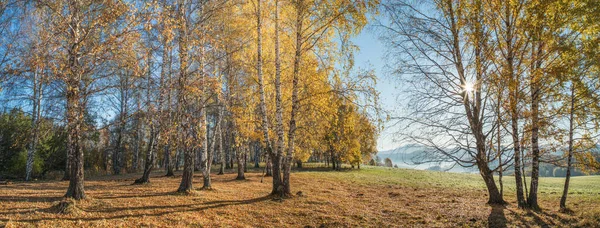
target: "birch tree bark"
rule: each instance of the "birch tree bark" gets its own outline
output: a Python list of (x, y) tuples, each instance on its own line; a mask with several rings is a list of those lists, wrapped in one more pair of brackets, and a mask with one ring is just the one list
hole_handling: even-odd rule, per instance
[(41, 102), (43, 98), (43, 93), (44, 77), (42, 76), (43, 72), (40, 73), (37, 68), (34, 68), (32, 84), (33, 93), (32, 100), (32, 112), (30, 140), (27, 151), (26, 170), (26, 176), (25, 180), (27, 181), (31, 180), (31, 176), (33, 168), (34, 158), (39, 136), (39, 123), (41, 116)]
[(83, 152), (81, 135), (83, 134), (82, 130), (84, 107), (82, 101), (82, 93), (86, 92), (81, 90), (80, 83), (83, 76), (83, 72), (80, 61), (81, 36), (80, 25), (82, 22), (80, 11), (81, 3), (75, 0), (70, 0), (68, 5), (70, 14), (70, 30), (68, 60), (69, 76), (65, 82), (66, 86), (66, 95), (67, 103), (66, 111), (68, 136), (67, 141), (68, 161), (70, 170), (67, 170), (70, 174), (69, 186), (65, 195), (66, 198), (73, 198), (77, 200), (86, 198), (84, 187)]
[(296, 16), (296, 21), (295, 30), (296, 40), (294, 60), (292, 84), (292, 96), (291, 100), (292, 104), (291, 115), (289, 124), (288, 141), (287, 153), (283, 163), (283, 194), (290, 196), (291, 195), (290, 179), (291, 165), (295, 144), (296, 122), (296, 117), (299, 107), (298, 93), (299, 87), (298, 83), (300, 71), (302, 53), (303, 35), (303, 23), (305, 7), (303, 0), (298, 0), (295, 2)]
[(193, 190), (193, 179), (195, 159), (194, 149), (189, 146), (190, 143), (187, 140), (189, 136), (189, 132), (191, 127), (190, 122), (191, 121), (189, 115), (185, 114), (186, 110), (186, 100), (185, 89), (187, 85), (188, 52), (188, 39), (187, 35), (188, 33), (186, 11), (185, 12), (186, 0), (179, 0), (177, 15), (179, 22), (179, 35), (178, 39), (179, 45), (180, 74), (178, 80), (179, 84), (178, 85), (180, 91), (178, 91), (178, 107), (179, 131), (181, 135), (181, 147), (184, 152), (184, 165), (181, 183), (177, 191), (180, 192), (184, 192), (188, 193)]

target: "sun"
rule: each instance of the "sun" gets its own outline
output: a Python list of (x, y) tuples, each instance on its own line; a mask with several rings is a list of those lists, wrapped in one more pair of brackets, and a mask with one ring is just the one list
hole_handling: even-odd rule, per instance
[(466, 82), (463, 89), (464, 89), (465, 92), (470, 93), (474, 91), (475, 90), (474, 85), (472, 82)]

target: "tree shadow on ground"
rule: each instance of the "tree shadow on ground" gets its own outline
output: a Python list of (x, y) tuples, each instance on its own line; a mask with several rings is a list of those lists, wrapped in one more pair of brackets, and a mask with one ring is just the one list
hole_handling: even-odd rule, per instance
[[(13, 215), (25, 213), (29, 213), (34, 212), (37, 210), (30, 208), (11, 208), (9, 212), (0, 212), (0, 216)], [(2, 221), (1, 217), (0, 220), (1, 221)], [(0, 226), (0, 227), (4, 227), (2, 226)]]
[[(519, 221), (523, 224), (531, 223), (531, 220), (533, 220), (533, 223), (540, 227), (551, 227), (556, 226), (557, 223), (563, 225), (576, 224), (578, 220), (572, 217), (562, 217), (558, 214), (551, 211), (541, 209), (537, 210), (529, 209), (530, 208), (518, 209), (523, 210), (524, 214), (515, 211), (511, 211), (515, 219)], [(524, 227), (530, 227), (532, 226), (526, 225)]]
[(504, 211), (506, 209), (505, 205), (495, 204), (489, 206), (491, 206), (491, 211), (489, 216), (488, 217), (488, 226), (491, 228), (503, 228), (507, 227), (507, 220), (505, 216)]
[(59, 186), (51, 186), (47, 184), (39, 184), (19, 183), (18, 183), (6, 186), (2, 186), (2, 188), (9, 189), (21, 190), (23, 189), (34, 190), (53, 191), (62, 191), (66, 192), (67, 187)]
[(219, 182), (225, 183), (232, 182), (249, 182), (256, 181), (255, 179), (251, 178), (245, 177), (245, 179), (239, 180), (234, 178), (230, 179), (220, 180)]
[(43, 202), (52, 202), (60, 200), (64, 197), (60, 196), (61, 197), (44, 196), (18, 196), (14, 197), (10, 196), (0, 196), (0, 202), (4, 203), (11, 202), (33, 202), (38, 203)]
[[(558, 215), (559, 214), (553, 213), (548, 213), (547, 211), (543, 210), (534, 210), (528, 209), (527, 211), (527, 215), (533, 217), (534, 220), (536, 224), (540, 225), (540, 227), (548, 227), (555, 226), (557, 221), (562, 224), (565, 224), (576, 223), (576, 219), (567, 218), (563, 218)], [(545, 218), (541, 217), (544, 216)]]
[(93, 199), (117, 199), (136, 198), (143, 198), (158, 197), (162, 196), (175, 195), (175, 193), (173, 192), (163, 192), (161, 193), (139, 194), (118, 195), (115, 195), (117, 196), (109, 194), (103, 195), (94, 195)]
[[(560, 216), (556, 213), (549, 213), (545, 211), (541, 211), (540, 213), (555, 220), (560, 221), (560, 223), (565, 224), (576, 223), (577, 221), (578, 220), (572, 217), (564, 218)], [(564, 214), (574, 215), (574, 211), (570, 210), (567, 211), (566, 210)]]
[[(93, 221), (117, 219), (151, 216), (155, 217), (162, 216), (167, 214), (194, 211), (203, 211), (209, 209), (213, 209), (231, 206), (251, 204), (271, 200), (272, 196), (267, 195), (259, 198), (240, 200), (227, 200), (211, 201), (198, 203), (175, 205), (153, 205), (134, 207), (114, 207), (88, 210), (90, 209), (81, 208), (82, 211), (87, 212), (91, 212), (95, 214), (100, 214), (122, 212), (142, 211), (140, 213), (132, 214), (128, 213), (110, 216), (103, 216), (68, 218), (60, 218), (61, 220), (78, 221)], [(16, 222), (37, 222), (54, 220), (58, 219), (54, 216), (49, 216), (49, 217), (33, 219), (12, 220)], [(35, 212), (44, 212), (48, 213), (50, 209), (39, 209)], [(164, 210), (159, 212), (155, 210)]]

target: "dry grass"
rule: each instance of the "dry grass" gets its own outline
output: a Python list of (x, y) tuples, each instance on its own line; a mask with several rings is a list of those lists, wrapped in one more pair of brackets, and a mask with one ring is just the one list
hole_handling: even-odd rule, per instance
[[(570, 195), (569, 201), (573, 212), (566, 214), (557, 212), (558, 198), (550, 194), (541, 193), (541, 205), (544, 210), (539, 212), (516, 210), (512, 194), (505, 193), (510, 204), (505, 207), (485, 205), (486, 193), (478, 184), (451, 187), (447, 184), (457, 178), (470, 179), (469, 174), (449, 174), (420, 184), (403, 177), (407, 174), (439, 175), (423, 171), (395, 170), (369, 168), (358, 171), (333, 172), (322, 170), (312, 170), (315, 172), (298, 172), (291, 174), (294, 193), (301, 190), (303, 195), (281, 201), (268, 196), (271, 186), (269, 177), (261, 184), (259, 171), (246, 173), (247, 181), (236, 181), (234, 173), (218, 176), (213, 174), (213, 190), (196, 192), (190, 195), (175, 194), (181, 176), (169, 178), (160, 176), (163, 172), (156, 172), (148, 185), (131, 185), (137, 175), (105, 176), (86, 181), (86, 191), (88, 199), (75, 203), (75, 213), (55, 213), (69, 182), (59, 181), (11, 184), (0, 187), (0, 226), (15, 227), (37, 226), (44, 227), (141, 227), (171, 227), (175, 226), (198, 227), (204, 226), (249, 227), (358, 227), (420, 226), (429, 227), (471, 227), (490, 226), (494, 227), (517, 226), (523, 227), (566, 226), (600, 226), (600, 194), (594, 196), (595, 192)], [(198, 173), (194, 183), (197, 188), (201, 187), (201, 177)]]

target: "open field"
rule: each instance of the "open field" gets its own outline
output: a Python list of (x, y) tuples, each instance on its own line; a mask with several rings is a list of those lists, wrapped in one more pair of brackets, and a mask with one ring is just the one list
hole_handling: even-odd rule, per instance
[[(580, 177), (573, 178), (568, 203), (573, 212), (568, 214), (558, 212), (558, 204), (563, 182), (563, 178), (541, 178), (540, 203), (543, 210), (538, 212), (516, 209), (513, 191), (515, 180), (509, 177), (505, 178), (505, 199), (510, 203), (506, 206), (486, 206), (486, 191), (478, 175), (369, 167), (360, 169), (335, 172), (319, 168), (308, 168), (292, 174), (293, 192), (302, 191), (303, 195), (282, 201), (268, 196), (271, 186), (269, 177), (264, 179), (264, 183), (260, 182), (261, 171), (248, 172), (246, 181), (234, 181), (235, 174), (213, 175), (213, 191), (199, 191), (191, 195), (179, 195), (174, 193), (180, 181), (180, 176), (169, 178), (161, 176), (163, 172), (155, 172), (151, 184), (142, 186), (130, 185), (137, 175), (110, 176), (95, 177), (85, 182), (88, 199), (76, 204), (78, 209), (69, 214), (56, 214), (52, 208), (62, 197), (69, 183), (59, 181), (20, 183), (0, 186), (0, 224), (9, 227), (21, 227), (32, 225), (44, 227), (67, 226), (83, 226), (87, 227), (192, 226), (270, 227), (277, 226), (302, 227), (346, 227), (350, 226), (373, 227), (402, 226), (445, 227), (451, 226), (476, 227), (486, 226), (499, 227), (510, 226), (531, 227), (558, 226), (600, 226), (600, 176)], [(201, 186), (201, 175), (196, 173), (195, 187)]]

